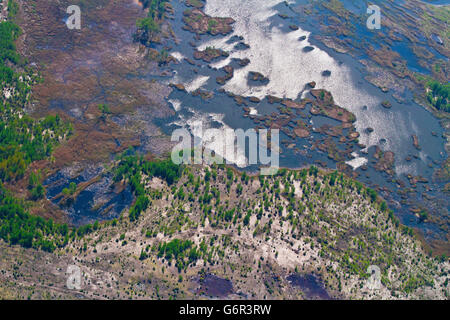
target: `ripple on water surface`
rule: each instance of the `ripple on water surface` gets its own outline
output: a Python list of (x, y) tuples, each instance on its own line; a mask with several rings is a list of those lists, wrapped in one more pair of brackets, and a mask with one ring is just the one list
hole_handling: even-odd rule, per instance
[[(429, 143), (431, 130), (442, 131), (437, 122), (430, 114), (414, 103), (398, 104), (391, 97), (361, 79), (365, 76), (357, 70), (356, 62), (349, 59), (342, 58), (345, 62), (338, 60), (325, 51), (316, 47), (309, 42), (310, 32), (300, 29), (291, 32), (277, 16), (279, 12), (277, 8), (285, 2), (281, 0), (226, 0), (207, 0), (205, 11), (208, 15), (220, 17), (232, 17), (235, 21), (233, 34), (226, 37), (210, 39), (200, 45), (200, 49), (212, 46), (230, 52), (229, 60), (235, 58), (241, 59), (250, 58), (250, 64), (235, 71), (233, 78), (224, 85), (224, 89), (238, 95), (262, 98), (267, 95), (271, 95), (296, 99), (305, 88), (306, 84), (312, 81), (317, 82), (317, 88), (322, 88), (331, 92), (336, 103), (354, 113), (357, 119), (355, 125), (361, 136), (359, 141), (367, 146), (377, 145), (384, 139), (383, 149), (395, 151), (396, 163), (401, 170), (398, 174), (405, 173), (418, 174), (419, 169), (417, 165), (405, 163), (404, 159), (412, 152), (411, 135), (416, 134), (423, 143), (423, 153), (438, 159), (443, 144), (438, 143)], [(260, 72), (270, 80), (266, 86), (252, 86), (248, 84), (248, 75), (250, 71)], [(234, 36), (241, 36), (249, 47), (245, 50), (234, 50), (235, 45), (230, 39)], [(382, 108), (380, 103), (386, 99), (392, 101), (392, 108), (388, 110)], [(371, 134), (362, 134), (369, 126), (374, 130)], [(306, 37), (305, 41), (298, 41), (299, 37)], [(308, 47), (314, 47), (314, 50), (303, 50)], [(327, 76), (322, 75), (327, 70)]]

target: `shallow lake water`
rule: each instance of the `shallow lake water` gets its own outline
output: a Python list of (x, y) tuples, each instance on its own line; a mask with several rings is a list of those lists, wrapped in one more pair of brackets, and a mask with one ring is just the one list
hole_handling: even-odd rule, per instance
[[(236, 58), (250, 58), (250, 65), (235, 71), (234, 76), (223, 88), (238, 95), (264, 97), (268, 95), (296, 99), (308, 82), (315, 81), (318, 88), (323, 88), (331, 92), (337, 104), (354, 113), (357, 119), (355, 125), (361, 136), (359, 141), (367, 146), (378, 145), (381, 139), (385, 139), (384, 149), (396, 152), (397, 174), (408, 173), (416, 175), (423, 169), (420, 163), (409, 164), (402, 160), (412, 151), (411, 134), (417, 135), (424, 146), (420, 155), (424, 160), (428, 157), (439, 159), (443, 141), (432, 141), (431, 131), (442, 133), (439, 122), (428, 112), (413, 102), (400, 105), (391, 97), (365, 81), (361, 81), (363, 75), (358, 69), (358, 64), (348, 57), (343, 55), (332, 56), (324, 50), (311, 44), (308, 40), (310, 33), (302, 30), (288, 31), (285, 21), (277, 17), (279, 12), (275, 8), (285, 1), (275, 0), (264, 1), (254, 0), (225, 0), (208, 0), (204, 11), (211, 16), (235, 18), (234, 33), (229, 36), (218, 39), (209, 40), (200, 45), (200, 49), (212, 46), (230, 52), (229, 60)], [(258, 71), (270, 79), (269, 85), (256, 87), (247, 85), (248, 71)], [(234, 35), (242, 36), (246, 44), (250, 46), (247, 51), (233, 50), (233, 45), (226, 42)], [(383, 100), (392, 101), (393, 107), (387, 111), (380, 106)], [(332, 74), (328, 77), (321, 76), (324, 70), (330, 70)], [(315, 50), (308, 52), (302, 51), (306, 46), (313, 46)], [(369, 127), (374, 129), (370, 135), (364, 134), (364, 130)], [(303, 35), (308, 36), (305, 41), (297, 41)], [(225, 65), (227, 61), (219, 63)]]

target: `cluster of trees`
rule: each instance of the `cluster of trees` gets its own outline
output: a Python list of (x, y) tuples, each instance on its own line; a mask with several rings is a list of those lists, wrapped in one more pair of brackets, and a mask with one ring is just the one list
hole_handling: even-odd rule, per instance
[[(66, 224), (60, 224), (56, 223), (51, 219), (45, 219), (41, 217), (32, 215), (25, 209), (23, 201), (13, 197), (7, 189), (0, 183), (0, 238), (12, 245), (19, 245), (28, 248), (33, 248), (51, 252), (58, 248), (64, 247), (73, 239), (77, 237), (81, 237), (98, 229), (100, 224), (97, 221), (93, 224), (84, 225), (77, 228), (71, 228)], [(30, 175), (30, 182), (34, 185), (37, 181), (37, 186), (41, 185), (39, 179)]]
[[(96, 222), (93, 224), (89, 224), (83, 225), (77, 228), (75, 231), (75, 228), (71, 234), (72, 238), (73, 236), (74, 238), (76, 234), (80, 238), (96, 230), (100, 227), (98, 221), (94, 221)], [(113, 220), (112, 225), (114, 225), (118, 222), (115, 220)]]
[(142, 195), (138, 196), (135, 203), (134, 204), (130, 209), (129, 214), (129, 218), (132, 222), (138, 219), (141, 213), (147, 209), (150, 203), (150, 202), (149, 198), (145, 195)]
[(119, 181), (126, 179), (130, 180), (132, 187), (136, 190), (139, 184), (136, 180), (140, 177), (141, 172), (144, 173), (150, 177), (158, 177), (166, 181), (170, 185), (176, 182), (181, 176), (182, 172), (182, 166), (173, 163), (170, 159), (149, 161), (144, 159), (142, 156), (136, 155), (134, 151), (128, 150), (119, 157), (119, 163), (116, 168), (114, 180)]
[(28, 166), (31, 162), (44, 159), (50, 156), (55, 146), (58, 142), (57, 136), (72, 133), (72, 127), (68, 124), (63, 123), (58, 115), (54, 116), (50, 115), (42, 120), (35, 120), (24, 114), (21, 118), (17, 117), (11, 117), (0, 121), (0, 180), (3, 182), (22, 178)]
[(28, 188), (30, 189), (31, 197), (32, 200), (38, 200), (44, 197), (45, 193), (45, 189), (41, 182), (42, 178), (40, 171), (36, 172), (31, 172), (29, 178), (29, 183)]
[(153, 33), (159, 32), (159, 24), (151, 17), (148, 17), (144, 18), (137, 20), (137, 28), (142, 31), (144, 31), (145, 35), (147, 35)]
[(141, 171), (141, 163), (143, 159), (134, 154), (134, 150), (129, 150), (120, 155), (118, 164), (114, 170), (114, 181), (118, 182), (124, 179), (129, 179), (137, 174)]
[(106, 104), (99, 104), (98, 106), (98, 110), (99, 110), (101, 114), (100, 116), (100, 120), (105, 121), (108, 115), (111, 114), (111, 111), (108, 105)]
[(151, 177), (155, 176), (163, 179), (170, 185), (174, 183), (181, 177), (182, 171), (182, 167), (179, 165), (173, 163), (170, 158), (165, 160), (151, 161), (147, 161), (142, 164), (142, 168), (144, 173)]
[(44, 159), (50, 155), (54, 147), (58, 142), (58, 137), (72, 132), (72, 127), (61, 120), (59, 116), (50, 115), (43, 119), (37, 120), (23, 114), (23, 106), (27, 101), (31, 87), (30, 82), (33, 76), (30, 72), (18, 72), (14, 69), (27, 69), (20, 56), (16, 51), (15, 41), (21, 33), (20, 27), (10, 21), (0, 22), (0, 81), (2, 85), (2, 95), (0, 101), (0, 181), (3, 182), (17, 179), (23, 176), (29, 164), (33, 161)]
[(176, 265), (179, 271), (180, 271), (199, 259), (202, 253), (194, 246), (192, 241), (188, 240), (173, 239), (173, 240), (167, 243), (164, 242), (159, 244), (158, 249), (158, 258), (164, 257), (170, 263), (174, 258), (176, 261)]
[(160, 31), (160, 23), (164, 16), (166, 4), (170, 0), (145, 0), (142, 2), (145, 9), (148, 9), (148, 14), (146, 18), (138, 19), (136, 25), (138, 29), (135, 35), (135, 40), (140, 42), (145, 45), (149, 45), (154, 35)]
[(427, 94), (427, 98), (428, 102), (438, 109), (446, 112), (450, 112), (450, 102), (449, 98), (450, 94), (450, 83), (442, 84), (434, 80), (432, 80), (427, 83), (427, 85), (430, 90)]
[(14, 64), (18, 64), (20, 60), (20, 55), (16, 51), (16, 47), (14, 41), (20, 36), (21, 32), (20, 28), (12, 22), (7, 21), (0, 23), (0, 58), (2, 63), (0, 77), (1, 75), (0, 81), (8, 83), (12, 82), (14, 74), (15, 73), (13, 69), (5, 65), (6, 60), (8, 60)]
[(17, 14), (19, 10), (19, 6), (17, 2), (13, 0), (8, 0), (8, 17), (9, 19), (14, 18)]
[(148, 208), (150, 202), (146, 194), (144, 185), (142, 183), (142, 177), (141, 173), (143, 173), (150, 177), (158, 177), (166, 181), (170, 185), (176, 182), (181, 176), (182, 172), (182, 167), (173, 163), (170, 159), (150, 161), (146, 160), (141, 156), (136, 155), (133, 150), (128, 150), (120, 156), (119, 163), (115, 169), (114, 176), (114, 181), (119, 182), (117, 181), (127, 180), (130, 185), (133, 192), (137, 198), (135, 204), (130, 208), (129, 217), (132, 222), (138, 219), (141, 213)]
[[(2, 87), (2, 92), (0, 102), (1, 120), (14, 115), (13, 111), (22, 110), (24, 103), (28, 101), (29, 93), (31, 89), (29, 82), (35, 81), (37, 77), (31, 73), (29, 69), (26, 65), (26, 61), (17, 52), (15, 42), (21, 34), (20, 28), (13, 21), (4, 21), (0, 23), (0, 80)], [(17, 72), (20, 68), (24, 72)]]
[(145, 162), (143, 158), (134, 154), (133, 150), (129, 150), (120, 156), (120, 160), (118, 165), (115, 169), (114, 181), (119, 182), (117, 181), (127, 180), (133, 192), (136, 197), (136, 201), (129, 211), (129, 218), (132, 222), (138, 219), (142, 211), (146, 210), (150, 204), (147, 195), (145, 194), (145, 190), (144, 186), (141, 181), (142, 179), (141, 173), (142, 171), (142, 164)]
[(22, 203), (10, 195), (8, 191), (0, 184), (0, 238), (6, 242), (12, 244), (17, 244), (27, 248), (39, 248), (43, 250), (51, 252), (57, 247), (61, 247), (68, 243), (69, 239), (69, 227), (65, 224), (57, 224), (50, 220), (46, 220), (38, 216), (30, 215), (24, 208)]
[(162, 18), (165, 11), (165, 4), (169, 2), (171, 0), (143, 0), (142, 3), (144, 8), (149, 10), (148, 15), (148, 16), (153, 18), (156, 19), (160, 19)]
[[(379, 199), (375, 190), (366, 188), (359, 182), (349, 178), (337, 171), (326, 173), (320, 172), (318, 168), (313, 166), (299, 171), (280, 170), (278, 175), (268, 177), (260, 176), (261, 187), (254, 193), (246, 188), (246, 181), (252, 179), (245, 174), (241, 175), (226, 167), (217, 175), (217, 165), (210, 169), (205, 169), (204, 174), (194, 176), (192, 168), (186, 168), (187, 178), (183, 185), (172, 186), (172, 191), (175, 195), (173, 209), (161, 225), (155, 230), (147, 231), (147, 237), (155, 237), (158, 231), (170, 236), (187, 224), (191, 223), (187, 217), (188, 210), (196, 208), (203, 212), (200, 223), (204, 225), (205, 218), (209, 220), (211, 228), (231, 229), (233, 224), (237, 226), (234, 232), (252, 232), (254, 237), (259, 236), (270, 239), (272, 232), (277, 232), (272, 227), (278, 214), (281, 227), (286, 223), (289, 230), (285, 234), (295, 239), (306, 236), (305, 241), (309, 242), (312, 248), (319, 246), (319, 254), (340, 261), (340, 266), (346, 273), (357, 274), (361, 277), (369, 277), (366, 273), (368, 265), (375, 264), (382, 266), (391, 265), (397, 254), (395, 247), (397, 234), (395, 229), (391, 229), (389, 221), (405, 235), (413, 236), (413, 229), (399, 225), (399, 221), (387, 206), (386, 202)], [(214, 263), (215, 259), (223, 258), (225, 245), (221, 247), (214, 247), (212, 242), (204, 241), (196, 247), (188, 241), (174, 240), (156, 245), (151, 250), (161, 258), (165, 258), (170, 266), (173, 260), (180, 271), (200, 257), (206, 262)], [(374, 214), (366, 207), (360, 208), (361, 213), (367, 214), (367, 224), (357, 236), (346, 231), (361, 228), (360, 223), (353, 221), (340, 212), (334, 212), (327, 207), (329, 203), (341, 203), (347, 207), (353, 204), (361, 205), (363, 198), (371, 202), (370, 207), (381, 210), (380, 214)], [(238, 197), (237, 202), (231, 203), (225, 197), (220, 204), (211, 200), (209, 196), (219, 189), (215, 181), (221, 184), (231, 181), (233, 192), (229, 191), (229, 198)], [(332, 246), (334, 239), (340, 239), (353, 243), (357, 250), (350, 249), (347, 253)], [(374, 247), (372, 241), (376, 230), (383, 230), (381, 234), (384, 248), (383, 255), (373, 258), (375, 253), (380, 252), (378, 245)], [(298, 180), (302, 193), (301, 199), (295, 196)], [(190, 202), (190, 209), (184, 209), (186, 195)], [(141, 252), (141, 259), (148, 258), (146, 249)], [(247, 193), (248, 197), (240, 199), (238, 195)], [(361, 196), (354, 197), (355, 192)]]
[(63, 195), (67, 196), (74, 195), (77, 189), (77, 184), (74, 182), (70, 182), (69, 187), (62, 190)]
[(375, 202), (376, 201), (378, 196), (376, 191), (370, 188), (367, 188), (366, 192), (369, 197), (371, 201), (371, 202)]
[[(13, 197), (4, 186), (5, 182), (17, 180), (23, 177), (31, 162), (43, 159), (51, 155), (53, 148), (58, 142), (58, 137), (70, 134), (72, 130), (71, 126), (63, 122), (60, 117), (50, 115), (43, 119), (37, 120), (30, 117), (24, 113), (23, 109), (28, 100), (32, 84), (37, 78), (28, 68), (25, 61), (16, 51), (15, 42), (21, 33), (20, 29), (12, 20), (0, 22), (0, 80), (1, 84), (0, 111), (0, 238), (11, 244), (17, 244), (28, 248), (33, 247), (52, 252), (56, 247), (65, 245), (69, 239), (69, 229), (67, 225), (59, 225), (50, 220), (30, 215), (24, 208), (24, 202)], [(46, 189), (42, 186), (40, 173), (31, 172), (29, 179), (29, 188), (32, 200), (37, 200), (43, 197)], [(9, 19), (14, 17), (19, 10), (16, 1), (8, 0)]]

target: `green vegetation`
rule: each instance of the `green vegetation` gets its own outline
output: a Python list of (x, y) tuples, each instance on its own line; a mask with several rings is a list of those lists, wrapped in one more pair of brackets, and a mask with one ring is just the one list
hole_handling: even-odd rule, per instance
[(130, 208), (129, 214), (129, 218), (132, 222), (138, 219), (141, 213), (141, 212), (145, 211), (148, 207), (150, 202), (148, 197), (144, 195), (139, 195), (134, 205)]
[(144, 9), (148, 9), (148, 16), (153, 18), (154, 19), (162, 19), (165, 12), (165, 8), (166, 4), (171, 0), (144, 0), (140, 2), (142, 2)]
[(44, 197), (45, 193), (45, 189), (41, 183), (42, 177), (39, 171), (37, 172), (31, 172), (29, 178), (29, 183), (28, 187), (30, 190), (31, 195), (31, 199), (36, 201)]
[(111, 114), (111, 111), (108, 105), (106, 104), (100, 104), (99, 103), (98, 108), (101, 113), (100, 119), (103, 121), (105, 121), (108, 115)]
[(77, 189), (77, 186), (75, 182), (71, 182), (68, 188), (64, 188), (62, 191), (63, 195), (67, 196), (74, 195)]
[(15, 180), (22, 178), (29, 164), (34, 161), (44, 159), (50, 156), (54, 147), (58, 142), (58, 138), (66, 136), (72, 132), (70, 125), (63, 123), (58, 115), (54, 116), (48, 116), (42, 120), (35, 120), (26, 115), (20, 116), (3, 117), (0, 121), (0, 178), (1, 182)]
[(137, 220), (141, 212), (147, 209), (150, 203), (145, 191), (145, 188), (142, 182), (142, 173), (151, 178), (154, 177), (158, 177), (166, 181), (170, 185), (176, 182), (181, 177), (182, 171), (182, 167), (173, 163), (171, 159), (150, 161), (144, 160), (144, 158), (135, 154), (131, 149), (119, 156), (119, 162), (117, 166), (114, 170), (114, 181), (118, 182), (119, 181), (126, 180), (130, 185), (137, 199), (135, 203), (130, 210), (129, 217), (131, 221)]
[(136, 25), (138, 29), (135, 35), (135, 40), (140, 42), (145, 45), (147, 45), (151, 43), (154, 36), (160, 32), (160, 25), (164, 17), (164, 14), (166, 10), (166, 5), (170, 0), (145, 0), (141, 3), (143, 3), (144, 9), (148, 9), (148, 14), (146, 18), (138, 19)]
[(151, 17), (147, 17), (145, 18), (140, 19), (137, 21), (137, 25), (138, 29), (142, 30), (146, 33), (144, 34), (149, 34), (159, 32), (159, 26), (157, 22)]
[[(347, 278), (359, 279), (362, 284), (368, 278), (367, 269), (372, 264), (378, 265), (385, 272), (394, 265), (404, 271), (394, 284), (391, 277), (383, 273), (383, 284), (390, 289), (407, 294), (414, 292), (419, 286), (428, 286), (431, 282), (427, 263), (431, 263), (424, 251), (419, 251), (412, 228), (402, 225), (375, 190), (369, 188), (337, 171), (326, 173), (314, 166), (298, 171), (282, 169), (275, 176), (251, 176), (237, 172), (228, 167), (218, 165), (205, 168), (186, 167), (177, 183), (166, 187), (149, 188), (147, 192), (154, 205), (152, 215), (143, 220), (142, 234), (152, 242), (152, 250), (162, 262), (170, 267), (174, 261), (179, 273), (201, 258), (205, 266), (233, 263), (233, 257), (241, 262), (242, 242), (256, 250), (261, 241), (281, 240), (291, 246), (297, 241), (303, 242), (298, 248), (300, 254), (306, 255), (305, 245), (316, 252), (323, 261), (335, 261), (338, 265), (336, 270), (317, 267), (331, 285), (338, 287), (348, 286)], [(142, 248), (140, 260), (151, 257), (148, 246)], [(199, 228), (212, 228), (212, 233), (194, 233)], [(168, 242), (151, 239), (159, 234), (169, 238)], [(197, 246), (188, 239), (192, 239), (192, 231), (201, 242)], [(416, 262), (410, 263), (416, 256), (423, 260), (419, 271)], [(406, 247), (415, 251), (413, 258), (403, 253)], [(263, 263), (258, 261), (258, 269), (264, 269)], [(408, 270), (413, 264), (415, 269)]]
[(19, 6), (17, 2), (13, 0), (8, 0), (8, 18), (11, 19), (15, 17), (19, 11)]
[(212, 19), (208, 21), (208, 32), (212, 33), (215, 27), (216, 28), (218, 26), (218, 22), (215, 20)]
[[(27, 247), (39, 248), (48, 251), (52, 251), (57, 247), (66, 244), (68, 240), (68, 225), (57, 225), (53, 221), (30, 215), (26, 210), (24, 201), (15, 199), (6, 188), (4, 184), (23, 178), (31, 162), (44, 159), (50, 156), (55, 146), (63, 139), (72, 133), (72, 128), (70, 124), (64, 123), (58, 115), (51, 115), (39, 120), (33, 119), (24, 112), (24, 108), (28, 102), (32, 84), (39, 81), (39, 77), (27, 66), (26, 62), (16, 51), (15, 42), (21, 33), (20, 28), (12, 21), (0, 22), (0, 79), (2, 87), (0, 101), (0, 238), (11, 244), (17, 244)], [(28, 185), (31, 200), (41, 199), (45, 193), (45, 189), (42, 185), (40, 173), (30, 172)], [(19, 8), (16, 2), (10, 0), (8, 4), (9, 12), (9, 20), (17, 14)]]
[(39, 248), (43, 250), (51, 252), (57, 247), (61, 247), (67, 244), (69, 240), (69, 229), (67, 225), (56, 224), (51, 220), (46, 220), (40, 217), (34, 216), (25, 211), (23, 203), (11, 196), (7, 190), (2, 186), (0, 186), (0, 238), (11, 244), (18, 244), (27, 248)]
[[(44, 159), (50, 156), (55, 145), (63, 138), (72, 133), (72, 128), (69, 123), (64, 123), (58, 115), (54, 116), (50, 115), (43, 119), (36, 120), (23, 113), (23, 108), (28, 101), (32, 83), (37, 81), (38, 77), (28, 70), (26, 64), (16, 52), (15, 41), (21, 33), (19, 27), (12, 22), (0, 22), (0, 80), (2, 84), (2, 96), (0, 100), (0, 182), (10, 181), (22, 178), (29, 164), (34, 161)], [(25, 72), (16, 72), (18, 68), (26, 70)]]
[(429, 103), (439, 110), (447, 112), (450, 112), (450, 99), (449, 101), (450, 93), (450, 83), (442, 84), (434, 80), (432, 80), (427, 83), (427, 87), (429, 90), (427, 94), (427, 99)]
[[(150, 178), (154, 176), (163, 179), (170, 185), (177, 181), (181, 177), (182, 167), (173, 163), (170, 159), (149, 161), (140, 156), (136, 155), (131, 149), (119, 156), (119, 163), (115, 170), (115, 181), (119, 181), (123, 179), (128, 179), (134, 190), (139, 189), (140, 174), (141, 172), (149, 176)], [(139, 190), (137, 194), (144, 194), (143, 190)]]
[(176, 265), (179, 272), (194, 262), (200, 257), (200, 253), (197, 248), (190, 240), (184, 240), (174, 239), (167, 243), (160, 243), (158, 248), (158, 252), (157, 256), (160, 258), (164, 257), (169, 262), (174, 259), (176, 260)]
[[(87, 237), (83, 236), (100, 228), (98, 222), (70, 231), (50, 223), (37, 225), (46, 231), (32, 231), (33, 237), (17, 230), (28, 230), (32, 222), (20, 222), (21, 226), (1, 231), (1, 236), (11, 243), (18, 243), (51, 251), (70, 242), (70, 248), (90, 255), (97, 253), (98, 245), (109, 247), (113, 237), (123, 255), (141, 261), (150, 258), (154, 269), (172, 273), (175, 269), (180, 273), (192, 272), (201, 265), (209, 270), (218, 270), (227, 264), (241, 280), (253, 275), (250, 271), (253, 263), (257, 273), (273, 272), (272, 267), (277, 267), (265, 263), (262, 257), (256, 261), (246, 255), (249, 249), (257, 254), (261, 253), (260, 246), (263, 241), (277, 251), (274, 255), (278, 257), (278, 250), (290, 250), (304, 256), (311, 252), (315, 258), (294, 266), (297, 273), (316, 271), (322, 279), (326, 279), (327, 287), (337, 290), (351, 289), (355, 294), (368, 277), (367, 266), (374, 264), (381, 267), (383, 285), (389, 290), (402, 295), (415, 294), (417, 288), (432, 285), (435, 273), (433, 260), (426, 256), (414, 238), (412, 229), (402, 226), (375, 191), (367, 188), (337, 171), (326, 173), (314, 167), (297, 171), (282, 169), (275, 176), (251, 176), (237, 172), (226, 166), (196, 167), (176, 167), (168, 160), (149, 161), (129, 150), (120, 156), (114, 164), (115, 181), (130, 183), (136, 196), (136, 201), (129, 211), (129, 221), (123, 219), (113, 220), (103, 232), (96, 232)], [(148, 185), (148, 177), (157, 176), (171, 184)], [(39, 180), (39, 171), (29, 178), (30, 186)], [(143, 211), (151, 206), (153, 212), (139, 219)], [(135, 251), (136, 246), (140, 246), (137, 256), (129, 253), (131, 246)], [(141, 233), (126, 233), (135, 226)], [(184, 280), (172, 274), (175, 282)], [(27, 219), (34, 219), (28, 215), (23, 215)]]

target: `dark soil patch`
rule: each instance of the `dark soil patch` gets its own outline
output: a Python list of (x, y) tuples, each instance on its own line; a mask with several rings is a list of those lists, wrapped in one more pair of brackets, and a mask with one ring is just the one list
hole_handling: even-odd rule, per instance
[(290, 274), (287, 278), (291, 285), (297, 287), (301, 289), (305, 295), (305, 298), (309, 300), (328, 300), (332, 299), (328, 293), (324, 288), (320, 280), (313, 275), (309, 274), (305, 275), (295, 274)]
[(233, 286), (231, 280), (224, 279), (212, 274), (206, 274), (200, 278), (200, 287), (197, 292), (198, 294), (203, 295), (215, 297), (225, 297), (233, 293)]

